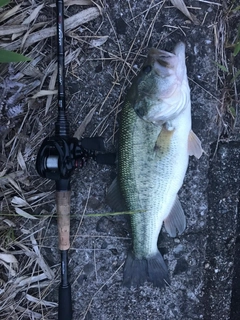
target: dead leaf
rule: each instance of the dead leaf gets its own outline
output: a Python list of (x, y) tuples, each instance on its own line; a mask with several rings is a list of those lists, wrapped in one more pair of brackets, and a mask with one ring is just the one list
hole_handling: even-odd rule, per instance
[(4, 219), (3, 222), (5, 223), (10, 227), (16, 227), (16, 224), (12, 221), (8, 219)]
[(45, 96), (54, 95), (58, 93), (58, 90), (40, 90), (40, 91), (31, 97), (31, 99), (34, 99)]
[(47, 265), (39, 249), (39, 247), (35, 238), (33, 234), (31, 234), (30, 238), (32, 242), (33, 248), (37, 256), (37, 262), (39, 266), (47, 277), (50, 280), (54, 278), (54, 273), (52, 269)]
[(13, 277), (15, 277), (17, 273), (16, 271), (18, 270), (18, 262), (14, 255), (6, 253), (0, 253), (0, 264), (1, 264), (8, 270), (9, 274)]
[[(49, 86), (49, 90), (54, 90), (56, 82), (58, 71), (57, 65), (55, 63), (55, 67), (56, 66), (54, 71), (50, 79)], [(53, 95), (49, 95), (46, 102), (45, 111), (45, 115), (47, 114), (53, 98)]]
[(8, 26), (1, 26), (0, 29), (0, 36), (4, 36), (13, 34), (18, 33), (20, 33), (26, 31), (28, 28), (28, 26), (20, 25), (10, 25), (12, 26), (6, 25)]
[(5, 176), (5, 175), (7, 171), (7, 169), (5, 169), (1, 171), (0, 174), (0, 178)]
[(199, 20), (191, 13), (190, 13), (185, 4), (183, 0), (171, 0), (171, 2), (175, 8), (176, 7), (179, 10), (193, 22), (196, 24), (200, 24)]
[(99, 9), (95, 8), (97, 7), (94, 7), (86, 9), (82, 11), (81, 11), (73, 16), (72, 16), (65, 20), (65, 28), (66, 32), (73, 29), (77, 28), (80, 25), (92, 20), (96, 18), (100, 15)]
[(14, 179), (9, 175), (5, 177), (7, 178), (7, 179), (10, 184), (16, 189), (21, 192), (22, 192), (21, 188), (20, 187)]
[(20, 150), (19, 150), (17, 155), (17, 159), (20, 166), (22, 170), (27, 170), (25, 161), (24, 160), (23, 156)]
[(92, 108), (86, 116), (84, 120), (83, 120), (81, 124), (78, 128), (74, 134), (74, 137), (78, 139), (80, 139), (82, 136), (85, 130), (87, 125), (88, 125), (91, 120), (96, 109), (96, 107)]
[(43, 280), (47, 279), (46, 275), (43, 273), (40, 274), (35, 276), (28, 277), (24, 276), (23, 277), (19, 277), (16, 279), (15, 280), (16, 285), (19, 287), (29, 286), (30, 285), (35, 282), (39, 282), (38, 283)]
[(27, 200), (30, 202), (36, 201), (37, 200), (41, 200), (54, 193), (51, 191), (48, 192), (45, 192), (37, 194), (28, 198)]
[(24, 24), (28, 24), (35, 20), (37, 17), (42, 8), (43, 8), (44, 4), (42, 4), (40, 5), (33, 10), (28, 18), (27, 18), (21, 23)]
[(15, 209), (16, 213), (25, 218), (30, 219), (37, 219), (37, 218), (31, 215), (25, 211), (17, 207), (15, 207)]
[(11, 263), (17, 265), (18, 265), (18, 262), (14, 255), (6, 253), (0, 253), (0, 259), (7, 263)]
[(21, 3), (17, 5), (11, 9), (6, 12), (3, 13), (0, 17), (0, 22), (4, 22), (2, 21), (6, 20), (16, 14), (16, 12), (18, 12), (22, 4)]
[(73, 61), (76, 60), (79, 55), (79, 53), (80, 53), (82, 49), (80, 48), (77, 49), (68, 53), (65, 58), (65, 65), (67, 65)]
[(29, 294), (26, 294), (26, 299), (31, 302), (36, 303), (38, 305), (43, 305), (45, 307), (57, 307), (58, 305), (58, 303), (48, 301), (41, 299), (43, 298), (39, 299)]
[(29, 36), (31, 34), (37, 29), (41, 30), (41, 28), (46, 24), (44, 23), (34, 23), (25, 33), (22, 38), (21, 45), (20, 44), (21, 48), (25, 45), (25, 43)]
[(16, 33), (12, 34), (11, 41), (13, 41), (21, 36), (22, 36), (23, 33), (22, 32), (20, 33)]
[(98, 47), (102, 45), (108, 40), (108, 36), (104, 36), (100, 37), (96, 39), (91, 40), (90, 43), (89, 42), (91, 48), (96, 47)]
[(23, 199), (17, 196), (14, 196), (11, 201), (12, 205), (16, 207), (25, 207), (23, 206), (27, 207), (25, 206), (29, 207), (29, 205), (26, 200)]
[[(21, 191), (21, 189), (17, 183), (16, 183), (15, 179), (20, 182), (24, 183), (27, 177), (25, 172), (23, 171), (18, 171), (10, 173), (7, 175), (0, 176), (0, 186), (2, 187), (9, 184), (9, 183), (13, 185), (17, 190)], [(3, 171), (2, 174), (4, 173)]]

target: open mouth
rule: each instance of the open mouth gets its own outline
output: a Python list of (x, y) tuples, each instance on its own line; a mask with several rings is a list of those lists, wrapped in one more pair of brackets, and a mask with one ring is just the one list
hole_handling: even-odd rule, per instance
[(167, 76), (171, 74), (174, 67), (175, 67), (176, 61), (176, 55), (172, 53), (165, 51), (153, 48), (149, 50), (148, 61), (148, 62), (154, 66), (154, 70), (159, 76), (163, 76), (163, 77)]

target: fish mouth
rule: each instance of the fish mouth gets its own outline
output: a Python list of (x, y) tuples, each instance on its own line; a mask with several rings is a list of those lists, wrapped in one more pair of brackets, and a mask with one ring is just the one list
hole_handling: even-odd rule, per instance
[(169, 75), (173, 74), (175, 66), (177, 62), (177, 58), (175, 54), (170, 52), (153, 48), (152, 47), (149, 51), (148, 60), (147, 64), (148, 63), (152, 65), (154, 70), (158, 76), (165, 77), (169, 76)]
[(185, 45), (183, 42), (179, 42), (175, 47), (172, 53), (167, 51), (154, 48), (150, 49), (148, 54), (147, 63), (152, 65), (154, 70), (158, 76), (165, 77), (172, 75), (175, 72), (179, 73), (178, 71), (179, 67), (179, 65), (184, 65), (186, 64), (182, 62), (185, 61)]

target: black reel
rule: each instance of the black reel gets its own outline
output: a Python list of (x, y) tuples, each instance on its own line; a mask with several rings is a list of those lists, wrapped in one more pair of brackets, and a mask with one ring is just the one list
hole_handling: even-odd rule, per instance
[(80, 142), (77, 138), (54, 136), (53, 137), (49, 137), (44, 140), (40, 148), (37, 156), (36, 167), (38, 173), (41, 177), (53, 180), (69, 179), (73, 170), (76, 168), (82, 168), (87, 161), (91, 158), (95, 160), (97, 163), (110, 165), (115, 163), (115, 153), (102, 153), (96, 154), (96, 151), (101, 152), (105, 152), (104, 141), (102, 137), (83, 138)]

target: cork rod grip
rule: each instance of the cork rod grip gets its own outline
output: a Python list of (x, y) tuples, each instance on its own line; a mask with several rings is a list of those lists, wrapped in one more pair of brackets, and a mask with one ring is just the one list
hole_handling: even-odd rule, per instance
[(60, 251), (61, 250), (68, 250), (70, 247), (70, 198), (71, 192), (69, 191), (57, 191), (56, 194), (56, 199), (58, 226), (59, 246)]

